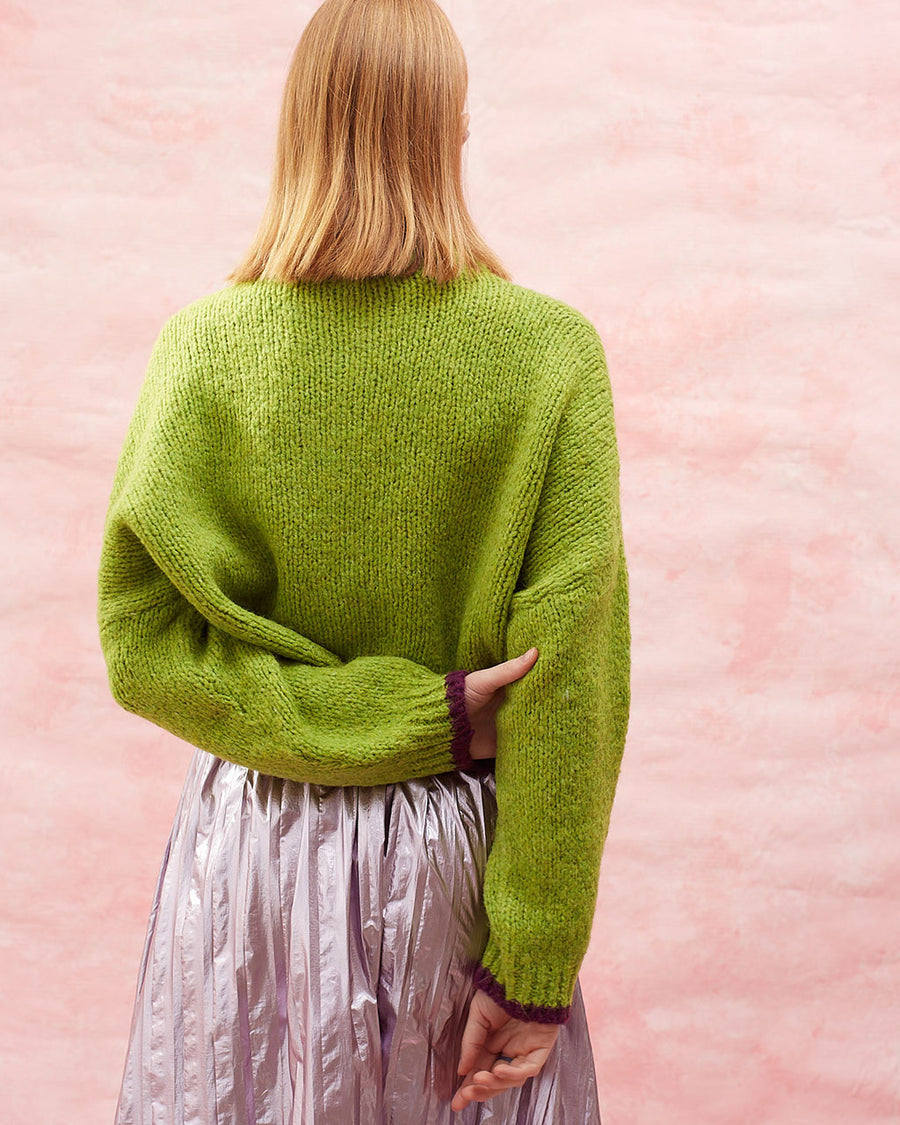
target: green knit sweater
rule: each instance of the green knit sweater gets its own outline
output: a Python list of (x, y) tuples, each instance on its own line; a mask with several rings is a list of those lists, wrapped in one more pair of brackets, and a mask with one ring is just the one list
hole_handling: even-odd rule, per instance
[[(474, 982), (519, 1019), (565, 1023), (591, 933), (601, 858), (624, 747), (630, 702), (630, 626), (619, 495), (619, 467), (610, 382), (600, 337), (584, 314), (558, 300), (499, 278), (483, 268), (443, 285), (421, 275), (293, 284), (268, 279), (226, 286), (179, 309), (165, 322), (153, 348), (115, 472), (99, 558), (97, 624), (115, 702), (213, 755), (268, 774), (328, 786), (376, 786), (454, 770), (495, 770), (498, 816), (482, 889), (490, 936), (474, 971)], [(473, 764), (463, 690), (466, 673), (521, 654), (533, 645), (540, 655), (526, 676), (508, 686), (497, 717), (497, 758)]]

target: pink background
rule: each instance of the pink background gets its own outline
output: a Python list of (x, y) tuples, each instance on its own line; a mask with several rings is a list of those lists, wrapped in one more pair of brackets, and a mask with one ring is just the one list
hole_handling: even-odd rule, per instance
[[(634, 655), (632, 724), (603, 867), (595, 929), (581, 978), (592, 1027), (604, 1125), (822, 1125), (900, 1121), (900, 847), (898, 841), (897, 410), (900, 187), (900, 8), (873, 0), (637, 0), (613, 5), (592, 0), (446, 0), (470, 63), (469, 193), (475, 219), (520, 283), (569, 301), (593, 319), (606, 345), (617, 404), (625, 529), (632, 585)], [(3, 327), (3, 670), (2, 1084), (4, 1121), (90, 1125), (112, 1120), (150, 900), (190, 751), (186, 744), (118, 708), (109, 693), (94, 620), (98, 541), (113, 468), (154, 337), (171, 311), (221, 285), (254, 231), (266, 194), (280, 93), (292, 49), (315, 4), (45, 1), (0, 4), (4, 231), (0, 275)]]

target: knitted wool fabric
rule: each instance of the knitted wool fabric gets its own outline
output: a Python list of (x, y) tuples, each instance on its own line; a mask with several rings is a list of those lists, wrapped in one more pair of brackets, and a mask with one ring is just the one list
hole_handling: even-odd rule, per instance
[[(630, 697), (628, 581), (619, 504), (619, 466), (610, 383), (601, 339), (587, 317), (566, 303), (499, 278), (484, 267), (442, 285), (419, 274), (293, 284), (267, 279), (226, 286), (172, 313), (156, 339), (115, 472), (99, 560), (97, 625), (116, 703), (223, 759), (284, 778), (333, 786), (379, 785), (452, 770), (495, 769), (499, 819), (482, 889), (490, 930), (474, 982), (518, 1019), (565, 1023), (592, 926), (603, 850), (627, 731)], [(497, 759), (473, 763), (463, 690), (467, 673), (524, 653), (533, 645), (540, 655), (526, 676), (508, 685), (496, 719)]]

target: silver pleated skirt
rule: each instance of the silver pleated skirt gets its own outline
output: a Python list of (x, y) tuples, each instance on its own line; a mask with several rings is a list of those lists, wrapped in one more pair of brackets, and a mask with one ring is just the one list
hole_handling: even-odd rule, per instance
[(480, 891), (497, 815), (494, 773), (452, 772), (376, 787), (337, 787), (285, 781), (194, 750), (159, 872), (140, 969), (115, 1125), (429, 1125), (491, 1123), (509, 1125), (600, 1125), (594, 1062), (580, 986), (576, 983), (572, 1011), (541, 1071), (525, 1083), (454, 1113), (449, 1104), (462, 1079), (456, 1073), (475, 967), (489, 934)]

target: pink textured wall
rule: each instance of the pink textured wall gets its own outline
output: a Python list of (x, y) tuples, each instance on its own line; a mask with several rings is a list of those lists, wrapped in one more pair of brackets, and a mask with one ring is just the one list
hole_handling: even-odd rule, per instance
[[(446, 0), (471, 64), (469, 188), (475, 219), (521, 283), (567, 300), (592, 317), (606, 344), (618, 407), (625, 526), (633, 588), (634, 715), (603, 868), (595, 931), (582, 976), (594, 1038), (604, 1125), (840, 1125), (900, 1121), (898, 836), (897, 449), (900, 8), (873, 0), (646, 0), (616, 5), (587, 0)], [(116, 706), (109, 695), (94, 622), (96, 553), (112, 470), (154, 337), (168, 313), (222, 283), (253, 231), (265, 198), (281, 86), (291, 52), (313, 3), (40, 2), (0, 4), (4, 233), (0, 278), (3, 315), (3, 720), (2, 1061), (5, 1122), (111, 1122), (150, 899), (190, 749)]]

